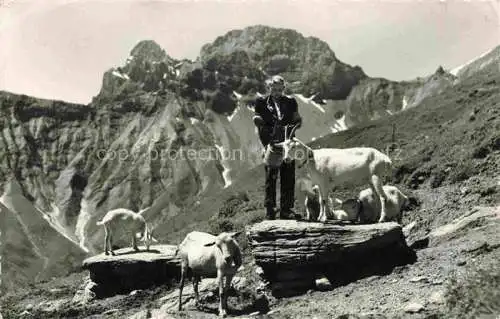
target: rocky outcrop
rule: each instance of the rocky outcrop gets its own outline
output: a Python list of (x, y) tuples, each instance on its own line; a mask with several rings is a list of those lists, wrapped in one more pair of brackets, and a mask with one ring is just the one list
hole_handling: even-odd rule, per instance
[(99, 298), (110, 296), (120, 293), (127, 293), (134, 290), (141, 289), (172, 283), (180, 278), (180, 259), (174, 255), (177, 247), (174, 245), (154, 245), (150, 247), (150, 251), (145, 251), (143, 246), (139, 247), (140, 251), (136, 252), (131, 248), (126, 248), (115, 251), (115, 256), (101, 254), (88, 258), (83, 261), (83, 268), (89, 270), (91, 281), (96, 284), (92, 287), (92, 292)]
[(435, 73), (429, 76), (409, 81), (396, 82), (381, 78), (368, 78), (364, 79), (356, 86), (352, 90), (346, 101), (346, 115), (345, 122), (347, 127), (351, 127), (357, 125), (381, 118), (390, 116), (406, 109), (415, 107), (421, 104), (426, 98), (437, 95), (453, 85), (456, 79), (454, 75), (448, 72), (439, 66)]
[(458, 218), (450, 224), (447, 224), (435, 229), (429, 233), (428, 237), (430, 246), (435, 246), (439, 244), (450, 240), (455, 237), (462, 235), (471, 228), (478, 227), (490, 220), (499, 219), (500, 217), (500, 206), (495, 207), (476, 207), (467, 214)]
[(389, 116), (403, 109), (403, 102), (405, 91), (405, 86), (401, 83), (379, 78), (369, 78), (363, 80), (353, 89), (346, 102), (348, 105), (346, 115), (346, 123), (349, 127), (376, 119)]
[(439, 95), (447, 89), (454, 85), (456, 78), (457, 77), (447, 71), (440, 65), (434, 73), (426, 77), (415, 80), (410, 82), (406, 82), (405, 89), (405, 95), (403, 99), (403, 109), (415, 107), (422, 103), (428, 97)]
[(315, 281), (316, 277), (326, 276), (333, 287), (345, 284), (370, 275), (389, 273), (395, 266), (407, 264), (416, 260), (416, 254), (407, 247), (401, 228), (397, 223), (387, 223), (367, 225), (349, 225), (313, 223), (281, 220), (279, 221), (265, 221), (247, 228), (247, 235), (256, 264), (262, 268), (264, 278), (269, 281), (274, 295), (279, 296), (293, 295), (303, 293), (315, 287)]
[[(451, 222), (434, 229), (424, 236), (420, 236), (412, 233), (412, 231), (418, 223), (414, 222), (404, 227), (408, 244), (416, 249), (420, 249), (429, 247), (433, 247), (445, 244), (451, 240), (462, 237), (473, 229), (483, 227), (491, 223), (500, 222), (500, 206), (493, 207), (483, 206), (476, 206), (468, 212)], [(494, 246), (498, 246), (498, 243), (491, 242), (487, 244)]]

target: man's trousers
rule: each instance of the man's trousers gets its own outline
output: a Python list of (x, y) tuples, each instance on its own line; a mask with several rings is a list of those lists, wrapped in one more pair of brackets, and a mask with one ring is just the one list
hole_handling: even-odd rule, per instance
[(294, 207), (295, 174), (295, 162), (294, 160), (289, 163), (283, 162), (280, 167), (271, 167), (267, 165), (265, 167), (265, 199), (264, 204), (266, 208), (276, 208), (276, 188), (278, 173), (280, 176), (280, 207), (281, 211), (285, 211)]

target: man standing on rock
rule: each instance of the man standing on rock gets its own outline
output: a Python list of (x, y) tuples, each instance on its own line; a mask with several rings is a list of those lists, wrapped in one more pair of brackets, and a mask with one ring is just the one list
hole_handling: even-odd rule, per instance
[(285, 126), (288, 126), (288, 133), (293, 126), (300, 127), (302, 123), (302, 119), (298, 112), (298, 105), (296, 99), (283, 94), (286, 85), (283, 77), (276, 75), (266, 81), (266, 86), (268, 91), (268, 95), (256, 98), (255, 107), (255, 115), (253, 120), (258, 129), (259, 139), (264, 147), (265, 153), (264, 159), (265, 165), (265, 195), (266, 219), (275, 219), (276, 211), (276, 185), (278, 174), (280, 174), (280, 219), (287, 219), (295, 218), (295, 213), (292, 209), (294, 205), (295, 173), (295, 160), (285, 164), (282, 158), (283, 154), (281, 149), (273, 147), (273, 144), (281, 142), (285, 139)]

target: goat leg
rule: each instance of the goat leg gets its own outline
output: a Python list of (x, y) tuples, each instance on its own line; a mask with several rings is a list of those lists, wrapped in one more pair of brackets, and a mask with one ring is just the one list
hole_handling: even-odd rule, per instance
[(109, 235), (108, 240), (109, 238), (109, 248), (111, 255), (113, 255), (114, 257), (115, 253), (113, 249), (112, 240), (112, 234), (110, 231)]
[(109, 234), (107, 228), (105, 228), (105, 232), (104, 245), (104, 249), (105, 255), (109, 255), (108, 248), (108, 240)]
[(182, 294), (184, 283), (185, 278), (187, 269), (186, 269), (183, 264), (181, 267), (181, 276), (179, 286), (179, 299), (178, 310), (181, 311), (182, 309)]
[(224, 294), (224, 307), (226, 310), (227, 312), (228, 306), (228, 293), (231, 288), (232, 275), (227, 275), (226, 278), (226, 284), (224, 288), (225, 293)]
[(326, 222), (327, 218), (326, 209), (326, 198), (327, 200), (326, 192), (326, 188), (322, 186), (320, 186), (319, 191), (320, 211), (320, 213), (318, 217), (318, 221), (322, 222)]
[(310, 210), (308, 206), (308, 198), (306, 197), (304, 205), (305, 206), (306, 214), (306, 219), (307, 221), (311, 221), (311, 214)]
[(200, 279), (200, 277), (195, 275), (193, 277), (193, 285), (195, 296), (195, 305), (198, 306), (199, 304), (199, 294), (198, 287)]
[(386, 208), (387, 196), (384, 191), (382, 186), (382, 182), (379, 176), (375, 175), (372, 175), (371, 182), (372, 190), (374, 191), (374, 195), (377, 195), (380, 201), (381, 206), (381, 210), (380, 217), (378, 221), (378, 223), (382, 223), (382, 222), (386, 221)]
[(217, 277), (219, 286), (219, 299), (220, 297), (219, 304), (219, 317), (226, 317), (226, 311), (224, 307), (224, 299), (225, 295), (224, 290), (224, 278), (222, 273), (219, 269)]
[(137, 245), (137, 240), (135, 232), (133, 235), (133, 240), (132, 245), (133, 243), (133, 248), (135, 251), (139, 251), (139, 249)]

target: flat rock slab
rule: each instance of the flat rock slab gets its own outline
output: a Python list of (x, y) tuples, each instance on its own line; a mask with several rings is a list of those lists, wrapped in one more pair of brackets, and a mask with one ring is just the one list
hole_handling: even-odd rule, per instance
[(101, 254), (88, 258), (83, 261), (83, 269), (89, 270), (91, 279), (96, 285), (93, 290), (97, 297), (106, 297), (121, 293), (127, 293), (133, 290), (149, 288), (155, 286), (172, 283), (179, 280), (180, 274), (180, 259), (174, 254), (178, 246), (172, 245), (155, 245), (150, 247), (150, 251), (145, 251), (143, 247), (137, 252), (130, 248), (115, 250), (116, 256)]
[(463, 216), (460, 217), (451, 223), (445, 225), (435, 229), (428, 235), (429, 241), (429, 246), (436, 246), (452, 238), (462, 235), (470, 229), (483, 225), (493, 220), (500, 220), (500, 206), (492, 207), (477, 206)]
[(262, 222), (247, 228), (247, 236), (256, 262), (263, 270), (263, 277), (270, 282), (275, 295), (292, 295), (302, 293), (314, 287), (316, 278), (326, 276), (333, 287), (351, 282), (370, 275), (383, 274), (390, 272), (395, 267), (416, 261), (416, 254), (407, 245), (400, 225), (395, 222), (365, 225), (359, 225), (332, 223), (305, 222), (289, 220), (275, 220)]

